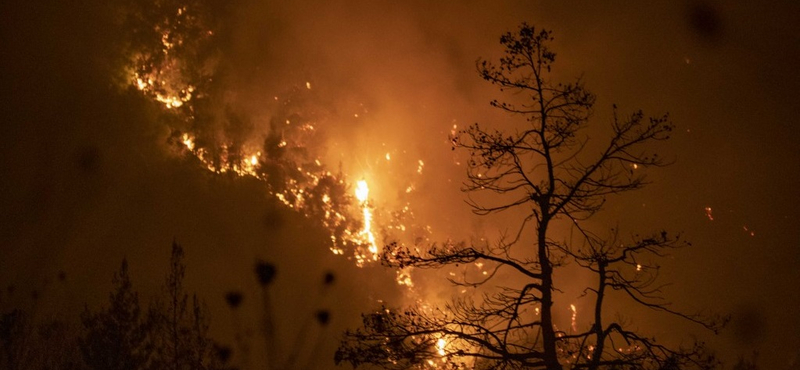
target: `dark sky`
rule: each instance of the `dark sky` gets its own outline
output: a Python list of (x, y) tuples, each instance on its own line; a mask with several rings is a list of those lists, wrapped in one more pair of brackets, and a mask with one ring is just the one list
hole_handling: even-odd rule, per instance
[[(648, 174), (653, 184), (642, 191), (616, 199), (594, 221), (598, 227), (619, 226), (643, 232), (664, 228), (680, 232), (695, 245), (666, 260), (663, 274), (676, 307), (713, 310), (733, 315), (729, 329), (707, 341), (728, 359), (757, 352), (762, 369), (787, 369), (800, 363), (800, 323), (794, 311), (800, 306), (800, 233), (797, 226), (800, 179), (798, 75), (795, 68), (800, 56), (800, 7), (789, 1), (767, 3), (706, 1), (615, 2), (612, 6), (583, 2), (465, 2), (317, 1), (241, 1), (225, 21), (230, 25), (228, 95), (254, 125), (239, 133), (260, 144), (274, 110), (273, 98), (307, 82), (330, 114), (323, 127), (322, 159), (332, 169), (340, 165), (351, 181), (368, 180), (376, 208), (390, 211), (411, 202), (419, 223), (431, 226), (434, 238), (498, 237), (505, 220), (470, 216), (458, 187), (465, 173), (447, 140), (452, 127), (478, 122), (507, 128), (519, 123), (492, 111), (487, 102), (500, 95), (475, 74), (475, 59), (496, 57), (501, 51), (497, 37), (524, 21), (554, 30), (557, 61), (554, 76), (565, 81), (580, 76), (598, 97), (591, 136), (601, 139), (610, 120), (611, 104), (616, 103), (624, 113), (640, 108), (655, 116), (668, 111), (677, 128), (672, 140), (657, 149), (676, 163)], [(357, 325), (360, 315), (384, 300), (398, 306), (420, 298), (435, 301), (448, 294), (441, 274), (413, 273), (418, 284), (413, 292), (395, 285), (395, 272), (372, 266), (357, 269), (351, 260), (329, 253), (325, 232), (269, 199), (260, 180), (214, 175), (166, 142), (170, 129), (137, 97), (116, 92), (107, 53), (117, 42), (101, 2), (34, 2), (0, 5), (0, 139), (0, 259), (1, 307), (32, 307), (44, 317), (98, 304), (107, 298), (111, 275), (125, 255), (129, 259), (135, 282), (143, 292), (155, 292), (163, 277), (173, 238), (187, 248), (188, 284), (206, 299), (212, 311), (212, 327), (225, 339), (257, 322), (257, 288), (250, 270), (256, 257), (275, 262), (279, 269), (274, 293), (281, 337), (292, 338), (318, 307), (331, 308), (333, 321), (326, 333), (306, 332), (302, 346), (309, 353), (319, 337), (323, 347), (313, 367), (326, 369), (342, 329)], [(638, 326), (666, 336), (697, 334), (697, 328), (672, 329), (660, 316), (644, 316)], [(222, 302), (223, 293), (236, 289), (245, 292), (244, 317), (231, 316)], [(336, 286), (322, 291), (321, 276), (331, 269), (338, 275)], [(41, 297), (35, 304), (28, 296), (35, 289)], [(420, 159), (426, 164), (421, 174), (415, 173)]]

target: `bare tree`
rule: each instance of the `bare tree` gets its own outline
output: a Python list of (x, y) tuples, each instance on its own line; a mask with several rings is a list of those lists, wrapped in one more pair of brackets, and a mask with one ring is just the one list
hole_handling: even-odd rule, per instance
[[(424, 367), (494, 369), (534, 368), (553, 370), (568, 368), (650, 369), (709, 368), (716, 363), (699, 344), (685, 348), (671, 348), (628, 329), (621, 321), (606, 321), (609, 291), (621, 291), (635, 303), (692, 321), (715, 330), (719, 323), (673, 310), (660, 295), (655, 264), (643, 266), (644, 257), (658, 257), (683, 244), (677, 237), (662, 231), (651, 237), (632, 237), (630, 241), (619, 240), (617, 231), (605, 239), (585, 229), (582, 222), (597, 214), (609, 196), (639, 189), (646, 184), (642, 169), (663, 166), (669, 163), (647, 149), (650, 144), (668, 139), (673, 127), (666, 115), (649, 119), (640, 111), (621, 117), (614, 106), (610, 139), (601, 146), (588, 146), (588, 137), (580, 132), (590, 120), (595, 99), (579, 79), (567, 84), (552, 82), (550, 74), (556, 55), (550, 48), (552, 33), (523, 23), (516, 32), (503, 35), (500, 40), (506, 51), (498, 63), (480, 60), (476, 66), (481, 77), (511, 95), (509, 101), (491, 101), (491, 105), (525, 122), (510, 133), (473, 125), (452, 137), (454, 146), (468, 150), (470, 157), (464, 190), (469, 196), (468, 201), (476, 215), (487, 215), (514, 210), (523, 215), (518, 229), (494, 244), (448, 243), (433, 245), (423, 250), (392, 244), (384, 249), (383, 262), (392, 267), (440, 268), (445, 266), (477, 262), (489, 265), (494, 271), (478, 282), (462, 279), (451, 282), (482, 288), (482, 300), (454, 299), (443, 308), (411, 307), (400, 311), (384, 308), (364, 316), (363, 327), (347, 333), (336, 357), (337, 363), (370, 364), (393, 369)], [(596, 274), (598, 286), (587, 287), (585, 293), (594, 295), (594, 321), (585, 332), (559, 330), (553, 316), (556, 269), (572, 262)], [(518, 285), (495, 287), (498, 269), (509, 269), (517, 276)], [(558, 238), (553, 225), (566, 224), (573, 230), (571, 238)]]

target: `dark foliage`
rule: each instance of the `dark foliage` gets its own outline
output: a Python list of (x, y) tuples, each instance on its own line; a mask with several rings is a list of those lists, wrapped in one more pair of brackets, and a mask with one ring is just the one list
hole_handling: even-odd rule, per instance
[(185, 274), (184, 252), (181, 246), (173, 242), (171, 251), (170, 266), (162, 291), (162, 296), (155, 300), (148, 311), (149, 333), (149, 340), (152, 346), (153, 356), (149, 367), (153, 369), (169, 369), (176, 370), (185, 369), (208, 370), (221, 368), (213, 346), (213, 342), (208, 335), (208, 324), (204, 306), (194, 293), (190, 300), (182, 285)]
[(109, 306), (98, 312), (93, 312), (87, 307), (81, 316), (85, 334), (79, 343), (84, 362), (88, 368), (100, 370), (111, 369), (132, 370), (145, 369), (152, 355), (147, 340), (148, 327), (149, 323), (144, 320), (140, 307), (138, 294), (133, 288), (129, 273), (127, 260), (123, 260), (119, 271), (114, 275), (113, 282), (116, 289), (109, 295)]

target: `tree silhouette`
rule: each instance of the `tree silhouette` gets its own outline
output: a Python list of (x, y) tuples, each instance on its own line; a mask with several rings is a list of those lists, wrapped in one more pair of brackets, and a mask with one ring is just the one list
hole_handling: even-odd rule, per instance
[(15, 309), (0, 316), (0, 369), (52, 370), (59, 369), (65, 370), (78, 369), (85, 369), (78, 341), (79, 333), (76, 326), (69, 322), (58, 319), (42, 318), (36, 320), (21, 309)]
[(143, 318), (139, 302), (138, 293), (134, 290), (129, 276), (127, 259), (123, 259), (120, 270), (113, 276), (114, 291), (110, 294), (108, 307), (97, 313), (91, 312), (87, 307), (81, 315), (82, 322), (85, 329), (85, 335), (79, 342), (84, 362), (89, 369), (110, 369), (133, 370), (144, 369), (150, 358), (150, 353), (147, 348), (147, 324)]
[[(197, 369), (202, 370), (223, 368), (212, 340), (208, 334), (208, 321), (205, 307), (193, 293), (191, 301), (183, 286), (185, 273), (184, 252), (181, 246), (173, 241), (169, 268), (161, 295), (152, 300), (145, 314), (140, 307), (138, 294), (133, 288), (128, 269), (127, 260), (123, 259), (120, 270), (114, 275), (113, 282), (115, 287), (109, 298), (109, 306), (95, 313), (86, 308), (81, 316), (84, 332), (78, 342), (85, 366), (90, 369), (153, 369), (164, 370)], [(61, 328), (55, 325), (49, 332)]]
[(185, 274), (184, 252), (182, 247), (173, 241), (171, 252), (170, 266), (163, 289), (162, 296), (153, 302), (148, 313), (150, 336), (154, 356), (150, 367), (154, 369), (215, 369), (219, 367), (214, 351), (213, 343), (208, 334), (208, 325), (204, 307), (195, 294), (192, 295), (191, 304), (183, 286), (183, 281)]
[(3, 314), (0, 318), (0, 358), (0, 364), (4, 368), (11, 370), (22, 369), (28, 354), (30, 339), (29, 321), (25, 312), (19, 309), (15, 309), (11, 311)]
[[(605, 238), (588, 230), (583, 222), (599, 212), (609, 196), (639, 189), (646, 184), (642, 169), (669, 164), (647, 148), (649, 144), (668, 139), (673, 127), (666, 116), (647, 118), (640, 110), (622, 118), (614, 105), (611, 137), (602, 146), (588, 145), (588, 138), (580, 132), (590, 120), (595, 99), (579, 79), (567, 84), (552, 81), (550, 75), (556, 54), (550, 49), (552, 33), (523, 23), (516, 32), (504, 34), (499, 40), (506, 50), (499, 62), (479, 61), (477, 67), (480, 77), (509, 93), (509, 101), (492, 100), (491, 105), (525, 122), (509, 133), (475, 124), (452, 137), (453, 146), (470, 152), (465, 188), (474, 214), (485, 215), (514, 210), (523, 214), (518, 230), (494, 244), (452, 243), (434, 244), (423, 250), (392, 244), (384, 248), (383, 262), (392, 267), (438, 268), (475, 262), (486, 264), (493, 271), (478, 281), (452, 280), (456, 284), (480, 288), (484, 294), (478, 302), (467, 298), (454, 299), (440, 309), (419, 305), (398, 311), (384, 307), (364, 316), (362, 328), (347, 333), (336, 355), (336, 363), (371, 364), (393, 369), (429, 367), (492, 369), (534, 368), (539, 369), (674, 369), (691, 367), (708, 368), (716, 363), (700, 345), (672, 348), (631, 330), (620, 320), (609, 320), (608, 303), (612, 290), (642, 306), (677, 316), (716, 330), (719, 322), (673, 310), (661, 296), (656, 280), (658, 268), (652, 261), (685, 244), (678, 236), (663, 232), (622, 240), (615, 229)], [(571, 331), (559, 330), (553, 316), (557, 284), (555, 271), (571, 262), (597, 275), (597, 286), (586, 287), (585, 294), (594, 296), (593, 322), (582, 332), (574, 324)], [(513, 280), (497, 278), (498, 269), (512, 270)], [(555, 232), (556, 226), (572, 230), (566, 238)]]

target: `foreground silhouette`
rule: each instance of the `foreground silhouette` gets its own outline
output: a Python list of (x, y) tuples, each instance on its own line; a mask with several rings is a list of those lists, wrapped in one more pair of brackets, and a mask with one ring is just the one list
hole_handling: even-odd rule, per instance
[[(472, 280), (453, 280), (458, 285), (477, 288), (482, 294), (477, 301), (469, 298), (455, 299), (441, 309), (420, 305), (399, 310), (384, 307), (364, 316), (362, 328), (347, 333), (336, 355), (337, 363), (347, 362), (356, 367), (366, 363), (390, 369), (424, 368), (517, 369), (655, 369), (710, 368), (717, 364), (700, 343), (673, 348), (628, 328), (623, 320), (610, 320), (609, 299), (622, 299), (717, 330), (725, 320), (674, 311), (661, 296), (656, 281), (659, 257), (688, 243), (665, 231), (623, 238), (616, 228), (600, 234), (584, 228), (582, 221), (591, 218), (603, 207), (608, 196), (640, 189), (646, 184), (643, 170), (669, 164), (647, 149), (649, 144), (668, 139), (673, 127), (666, 116), (648, 118), (640, 111), (621, 117), (614, 106), (610, 137), (599, 147), (581, 132), (590, 120), (595, 98), (579, 80), (564, 84), (552, 81), (550, 75), (556, 55), (550, 48), (552, 33), (523, 23), (516, 32), (503, 35), (500, 40), (506, 54), (498, 62), (478, 61), (479, 76), (508, 93), (509, 101), (494, 101), (490, 104), (522, 122), (512, 131), (504, 132), (475, 124), (451, 137), (455, 148), (466, 149), (470, 154), (465, 192), (471, 195), (468, 201), (476, 215), (486, 215), (513, 210), (522, 214), (519, 228), (494, 244), (445, 243), (411, 248), (392, 243), (384, 248), (383, 262), (392, 267), (436, 268), (477, 262), (486, 265), (491, 273)], [(594, 297), (592, 322), (581, 329), (574, 323), (568, 332), (558, 328), (553, 316), (558, 286), (556, 271), (569, 262), (593, 273), (596, 282), (585, 288), (584, 293)], [(516, 285), (495, 276), (498, 269), (510, 270)], [(567, 238), (554, 233), (555, 226), (572, 230)]]

